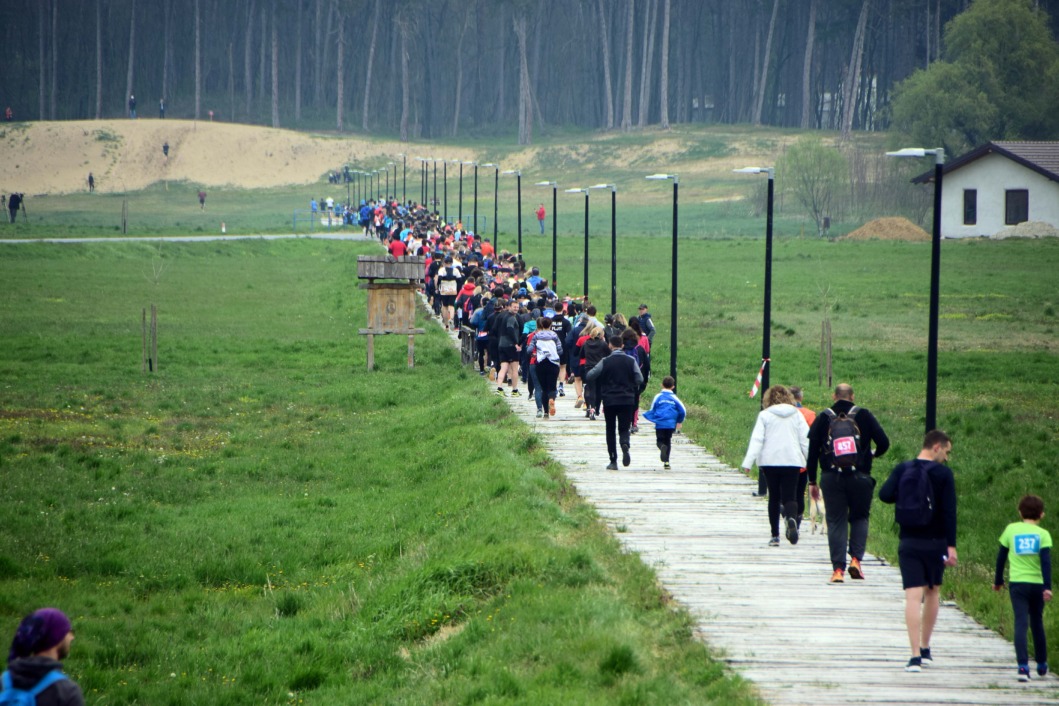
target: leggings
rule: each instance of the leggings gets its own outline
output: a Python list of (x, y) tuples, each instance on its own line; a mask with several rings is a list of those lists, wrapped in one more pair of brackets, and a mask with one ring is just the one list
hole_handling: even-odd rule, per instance
[(546, 360), (540, 361), (536, 364), (536, 373), (543, 400), (555, 400), (557, 393), (557, 384), (559, 372), (559, 366), (555, 363)]
[(1017, 664), (1028, 665), (1027, 627), (1032, 631), (1034, 645), (1035, 661), (1040, 664), (1047, 662), (1047, 650), (1046, 637), (1043, 621), (1044, 602), (1043, 597), (1044, 584), (1017, 583), (1009, 583), (1009, 592), (1014, 614), (1014, 640)]
[(795, 496), (797, 488), (799, 471), (799, 467), (784, 467), (768, 466), (759, 468), (759, 472), (764, 474), (768, 487), (768, 518), (772, 537), (779, 537), (779, 521), (781, 513), (781, 504), (783, 517), (797, 517), (797, 502)]

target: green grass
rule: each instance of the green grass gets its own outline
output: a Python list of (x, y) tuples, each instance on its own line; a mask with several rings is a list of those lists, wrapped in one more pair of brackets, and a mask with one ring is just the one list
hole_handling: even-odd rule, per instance
[[(23, 614), (40, 605), (60, 605), (72, 616), (78, 636), (67, 668), (93, 703), (135, 704), (440, 703), (754, 703), (750, 690), (691, 638), (691, 619), (672, 605), (653, 574), (635, 557), (623, 553), (590, 508), (583, 504), (530, 430), (512, 418), (502, 401), (481, 394), (480, 379), (460, 369), (457, 354), (437, 330), (417, 338), (417, 367), (406, 369), (403, 340), (379, 339), (376, 372), (366, 372), (364, 341), (354, 332), (365, 316), (363, 294), (356, 286), (355, 255), (369, 247), (310, 241), (46, 246), (13, 246), (4, 251), (0, 412), (0, 617), (9, 634)], [(152, 304), (159, 310), (159, 372), (141, 374), (141, 309)]]

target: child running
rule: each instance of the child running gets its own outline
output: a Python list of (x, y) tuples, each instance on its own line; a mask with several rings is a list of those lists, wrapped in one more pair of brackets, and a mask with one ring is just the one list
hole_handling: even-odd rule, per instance
[(1025, 495), (1017, 506), (1022, 521), (1009, 524), (1000, 536), (993, 590), (999, 592), (1004, 586), (1003, 573), (1005, 564), (1010, 557), (1009, 593), (1014, 615), (1014, 639), (1018, 669), (1018, 681), (1030, 681), (1027, 639), (1027, 628), (1032, 630), (1037, 673), (1043, 677), (1048, 673), (1046, 636), (1043, 620), (1044, 604), (1052, 599), (1051, 580), (1050, 551), (1052, 544), (1050, 533), (1038, 525), (1044, 516), (1044, 502), (1039, 496)]
[(686, 415), (686, 409), (675, 393), (675, 379), (671, 376), (666, 376), (662, 382), (662, 390), (654, 397), (650, 410), (644, 413), (644, 418), (655, 424), (656, 444), (660, 451), (660, 456), (664, 469), (670, 470), (670, 451), (674, 432), (681, 427)]

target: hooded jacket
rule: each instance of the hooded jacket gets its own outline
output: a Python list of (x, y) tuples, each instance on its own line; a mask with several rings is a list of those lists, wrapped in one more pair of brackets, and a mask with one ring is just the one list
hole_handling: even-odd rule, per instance
[[(29, 690), (38, 684), (43, 677), (53, 670), (62, 668), (62, 663), (47, 657), (32, 656), (14, 659), (8, 663), (8, 671), (11, 676), (12, 684), (16, 689)], [(41, 692), (36, 699), (37, 706), (84, 706), (84, 699), (80, 687), (68, 678), (58, 681)]]
[(805, 468), (809, 447), (809, 427), (801, 413), (793, 405), (782, 403), (769, 407), (759, 412), (742, 466), (749, 469), (756, 463), (757, 467), (774, 466)]

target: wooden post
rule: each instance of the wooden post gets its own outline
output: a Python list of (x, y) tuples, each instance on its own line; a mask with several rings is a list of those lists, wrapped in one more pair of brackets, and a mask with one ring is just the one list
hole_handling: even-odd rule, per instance
[(367, 369), (370, 371), (374, 369), (374, 334), (369, 333), (367, 336)]
[(142, 335), (142, 373), (146, 374), (147, 370), (147, 309), (143, 307), (141, 321)]
[(414, 368), (414, 335), (409, 335), (408, 340), (408, 368)]
[(157, 311), (156, 306), (152, 304), (151, 307), (151, 358), (153, 362), (153, 369), (156, 373), (159, 367), (158, 362), (157, 329)]

